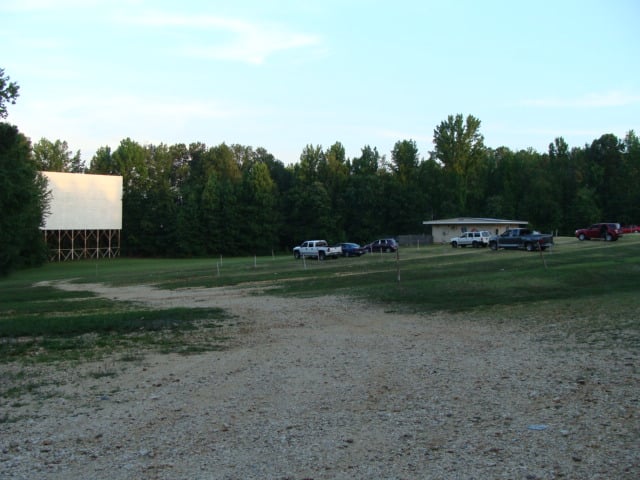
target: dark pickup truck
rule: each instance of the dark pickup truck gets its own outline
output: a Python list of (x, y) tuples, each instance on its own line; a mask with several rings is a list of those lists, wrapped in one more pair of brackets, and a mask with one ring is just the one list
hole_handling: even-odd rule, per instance
[(544, 234), (525, 228), (512, 228), (499, 235), (493, 236), (489, 241), (489, 246), (492, 250), (496, 250), (500, 248), (511, 249), (524, 249), (528, 251), (545, 250), (553, 245), (553, 235), (549, 234)]

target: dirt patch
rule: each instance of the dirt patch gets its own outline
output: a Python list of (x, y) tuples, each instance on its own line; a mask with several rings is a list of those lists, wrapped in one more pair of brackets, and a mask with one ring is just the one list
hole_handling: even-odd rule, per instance
[[(379, 478), (581, 478), (638, 478), (640, 455), (637, 444), (640, 437), (638, 352), (615, 349), (588, 350), (569, 342), (557, 343), (515, 324), (448, 314), (426, 316), (397, 314), (343, 297), (296, 299), (260, 294), (263, 287), (171, 290), (165, 291), (146, 286), (118, 288), (97, 284), (58, 284), (59, 288), (91, 290), (107, 298), (160, 307), (195, 306), (224, 308), (238, 319), (231, 349), (192, 356), (152, 355), (139, 362), (124, 365), (114, 359), (71, 369), (44, 368), (40, 378), (46, 380), (50, 395), (1, 400), (2, 411), (10, 418), (0, 429), (0, 478), (59, 479), (112, 478), (326, 479)], [(0, 367), (8, 382), (12, 366)]]

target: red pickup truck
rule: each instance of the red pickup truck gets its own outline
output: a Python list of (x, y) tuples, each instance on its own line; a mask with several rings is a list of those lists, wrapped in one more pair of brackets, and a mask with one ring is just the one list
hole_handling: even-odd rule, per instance
[(622, 230), (619, 223), (597, 223), (585, 228), (579, 229), (575, 231), (575, 235), (580, 241), (596, 239), (601, 239), (607, 241), (615, 241), (623, 235)]

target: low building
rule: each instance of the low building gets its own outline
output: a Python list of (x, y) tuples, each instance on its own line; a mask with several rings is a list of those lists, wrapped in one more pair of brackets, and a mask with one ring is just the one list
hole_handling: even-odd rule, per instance
[(430, 226), (432, 230), (433, 243), (449, 243), (450, 239), (468, 231), (480, 231), (484, 230), (488, 231), (492, 234), (499, 234), (510, 228), (520, 227), (528, 224), (528, 221), (487, 218), (478, 218), (461, 217), (455, 218), (427, 221), (423, 221), (423, 225)]

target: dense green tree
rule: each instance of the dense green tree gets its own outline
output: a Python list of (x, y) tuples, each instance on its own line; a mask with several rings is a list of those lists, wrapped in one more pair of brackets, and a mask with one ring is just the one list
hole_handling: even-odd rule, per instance
[(209, 254), (231, 254), (229, 246), (234, 241), (229, 236), (229, 231), (224, 224), (221, 213), (220, 208), (223, 202), (221, 197), (222, 191), (217, 173), (212, 170), (209, 174), (200, 198), (200, 215), (197, 216), (196, 221), (200, 223), (200, 228), (202, 232), (202, 243), (204, 247), (204, 253)]
[(598, 204), (601, 208), (605, 221), (612, 221), (623, 213), (625, 207), (620, 190), (621, 185), (626, 182), (623, 155), (624, 145), (614, 134), (606, 134), (593, 141), (591, 145), (586, 150), (586, 161), (589, 168), (589, 186), (594, 186)]
[(624, 175), (625, 177), (621, 185), (621, 193), (622, 197), (621, 201), (623, 211), (620, 218), (624, 223), (633, 224), (640, 223), (640, 186), (640, 139), (632, 129), (626, 135), (624, 141), (624, 160), (625, 164)]
[(415, 181), (418, 168), (420, 162), (418, 149), (415, 141), (411, 140), (405, 140), (396, 142), (392, 151), (391, 158), (392, 164), (391, 168), (398, 182), (403, 185), (408, 185)]
[(177, 256), (177, 218), (178, 192), (172, 183), (174, 171), (173, 166), (173, 153), (167, 145), (162, 144), (157, 146), (150, 145), (146, 147), (147, 152), (149, 182), (144, 202), (148, 207), (140, 214), (141, 230), (145, 238), (143, 243), (140, 247), (140, 253), (144, 255), (159, 256)]
[(319, 179), (319, 169), (321, 164), (325, 162), (324, 151), (320, 145), (315, 146), (307, 145), (304, 148), (300, 158), (300, 162), (294, 166), (294, 170), (296, 179), (304, 184), (311, 185)]
[(92, 174), (115, 175), (119, 174), (117, 165), (114, 163), (111, 152), (111, 148), (108, 146), (104, 146), (98, 148), (91, 161), (89, 166), (88, 173)]
[(435, 158), (442, 163), (444, 170), (453, 180), (453, 191), (456, 196), (460, 214), (466, 214), (470, 197), (476, 197), (483, 186), (478, 182), (481, 177), (479, 174), (486, 152), (484, 144), (484, 138), (480, 132), (480, 120), (469, 114), (464, 120), (462, 114), (457, 114), (455, 117), (451, 115), (434, 130)]
[[(594, 189), (587, 186), (582, 186), (577, 189), (576, 195), (572, 202), (571, 209), (573, 213), (573, 217), (576, 221), (574, 225), (574, 229), (580, 226), (586, 226), (601, 221), (602, 217), (602, 210), (596, 201), (597, 196)], [(572, 233), (570, 230), (570, 226), (565, 225), (565, 233)]]
[(242, 193), (240, 209), (242, 218), (240, 226), (240, 234), (241, 250), (247, 253), (260, 254), (267, 254), (278, 248), (279, 236), (279, 229), (281, 225), (276, 184), (271, 177), (267, 165), (257, 160), (251, 167), (244, 172)]
[[(0, 121), (0, 275), (5, 275), (18, 267), (41, 264), (46, 258), (46, 245), (39, 229), (43, 222), (48, 206), (48, 197), (46, 181), (38, 172), (38, 167), (32, 156), (30, 142), (16, 127)], [(0, 69), (0, 118), (4, 119), (8, 115), (7, 104), (14, 104), (19, 95), (19, 86), (5, 75), (4, 69)]]
[(536, 152), (529, 150), (526, 151), (524, 176), (526, 180), (527, 186), (521, 193), (523, 200), (520, 214), (536, 228), (545, 231), (554, 231), (559, 228), (562, 216), (562, 207), (560, 201), (561, 197), (554, 181), (556, 177), (548, 174), (551, 169), (548, 155), (541, 155)]
[(375, 148), (366, 146), (361, 149), (361, 156), (353, 158), (351, 162), (351, 173), (348, 178), (344, 196), (345, 211), (344, 216), (346, 239), (364, 244), (370, 241), (379, 234), (385, 200), (383, 190), (383, 180), (378, 168), (384, 160)]
[(425, 191), (423, 186), (419, 184), (419, 169), (420, 165), (419, 152), (415, 141), (410, 140), (397, 141), (392, 150), (390, 172), (382, 176), (385, 180), (385, 192), (384, 215), (386, 227), (382, 233), (392, 235), (414, 233), (424, 218), (425, 210)]
[(330, 241), (337, 241), (337, 236), (331, 205), (330, 198), (323, 184), (318, 181), (309, 184), (297, 183), (287, 193), (285, 201), (287, 215), (284, 227), (287, 238), (291, 239), (292, 244), (286, 246), (291, 247), (304, 240), (316, 238), (324, 238)]
[(205, 144), (199, 142), (190, 144), (186, 151), (181, 147), (178, 148), (179, 160), (174, 159), (175, 171), (185, 166), (186, 172), (178, 185), (177, 251), (179, 255), (192, 256), (201, 256), (206, 254), (208, 241), (207, 226), (202, 219), (203, 211), (202, 198), (205, 187), (213, 170), (208, 149)]
[(242, 180), (241, 162), (247, 158), (243, 155), (240, 159), (236, 154), (238, 150), (236, 146), (235, 150), (224, 143), (210, 149), (210, 157), (212, 161), (212, 165), (217, 173), (220, 180), (227, 180), (233, 183), (238, 183)]
[[(240, 203), (242, 187), (242, 174), (239, 162), (232, 148), (223, 143), (210, 149), (208, 153), (214, 173), (217, 179), (217, 202), (206, 207), (215, 209), (215, 217), (211, 234), (208, 240), (208, 248), (211, 253), (230, 255), (235, 255), (241, 252), (242, 241), (241, 237), (242, 223), (243, 222)], [(203, 198), (203, 206), (205, 201)]]
[(335, 236), (334, 241), (345, 239), (345, 215), (347, 207), (344, 197), (349, 175), (349, 168), (344, 147), (340, 142), (336, 142), (324, 152), (324, 156), (321, 157), (318, 168), (318, 176), (319, 180), (324, 186), (330, 198), (332, 215), (334, 226), (332, 230)]
[(10, 77), (5, 75), (4, 69), (0, 68), (0, 118), (4, 119), (7, 118), (8, 113), (7, 108), (7, 104), (15, 104), (19, 94), (19, 87), (17, 83), (10, 81)]
[[(300, 163), (293, 166), (293, 185), (288, 191), (284, 198), (283, 206), (285, 210), (285, 237), (295, 244), (310, 237), (325, 238), (330, 241), (337, 241), (343, 236), (342, 223), (340, 219), (340, 212), (336, 212), (333, 207), (332, 194), (328, 189), (338, 184), (334, 181), (326, 183), (328, 178), (335, 172), (330, 171), (325, 153), (320, 145), (314, 147), (308, 144), (303, 150), (300, 159)], [(343, 164), (338, 157), (332, 161), (334, 167)], [(339, 167), (337, 173), (342, 174)]]
[(351, 163), (351, 171), (353, 175), (369, 175), (376, 174), (380, 166), (384, 159), (378, 152), (377, 148), (372, 148), (368, 145), (361, 149), (361, 156), (353, 159)]
[(74, 154), (70, 151), (66, 141), (57, 140), (54, 142), (43, 138), (33, 145), (33, 153), (35, 161), (41, 171), (65, 172), (74, 173), (83, 173), (86, 169), (82, 160), (80, 150)]
[(46, 180), (39, 174), (37, 165), (31, 154), (31, 148), (28, 139), (14, 126), (0, 121), (0, 213), (0, 275), (4, 275), (19, 267), (41, 264), (46, 258), (46, 247), (40, 230), (47, 207), (47, 191)]
[(427, 160), (422, 162), (419, 166), (417, 175), (419, 188), (422, 196), (422, 203), (418, 207), (416, 214), (423, 220), (432, 220), (444, 216), (442, 206), (450, 194), (444, 186), (443, 179), (443, 172), (441, 167), (432, 157)]
[(120, 146), (111, 154), (111, 160), (115, 167), (115, 173), (123, 177), (123, 231), (121, 245), (123, 253), (127, 255), (148, 255), (150, 248), (149, 242), (153, 228), (148, 221), (155, 223), (155, 219), (150, 221), (147, 212), (151, 205), (149, 194), (151, 183), (149, 176), (150, 152), (142, 146), (128, 137), (120, 142)]
[(178, 195), (189, 174), (190, 164), (190, 156), (188, 147), (184, 144), (176, 144), (169, 147), (169, 154), (171, 158), (170, 179), (171, 188), (175, 190)]
[(579, 185), (578, 180), (579, 176), (575, 157), (570, 150), (568, 145), (562, 137), (558, 137), (549, 146), (548, 153), (549, 163), (544, 175), (549, 176), (549, 172), (553, 171), (556, 175), (550, 175), (549, 180), (554, 184), (553, 189), (559, 209), (559, 216), (556, 227), (557, 228), (567, 224), (575, 223), (575, 213), (571, 207)]

